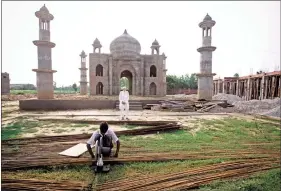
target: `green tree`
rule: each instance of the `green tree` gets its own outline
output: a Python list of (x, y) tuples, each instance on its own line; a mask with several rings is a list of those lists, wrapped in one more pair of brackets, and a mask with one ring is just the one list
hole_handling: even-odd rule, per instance
[(234, 77), (239, 77), (239, 75), (240, 74), (236, 73), (235, 72)]
[(124, 77), (120, 78), (120, 82), (119, 80), (120, 84), (120, 88), (125, 87), (128, 89), (129, 89), (129, 82), (128, 78)]
[(53, 88), (56, 90), (57, 89), (56, 84), (55, 80), (54, 82), (53, 80)]
[(198, 83), (197, 85), (198, 81), (197, 77), (195, 73), (194, 73), (192, 74), (191, 74), (189, 78), (189, 82), (190, 86), (188, 86), (192, 89), (197, 89), (198, 87)]
[(191, 74), (192, 75), (187, 74), (179, 76), (173, 75), (167, 75), (166, 78), (167, 86), (167, 90), (177, 89), (181, 88), (182, 89), (186, 89), (190, 88), (193, 89), (197, 89), (197, 78), (195, 73)]
[(76, 93), (77, 91), (77, 84), (75, 82), (72, 86), (72, 88), (73, 88)]

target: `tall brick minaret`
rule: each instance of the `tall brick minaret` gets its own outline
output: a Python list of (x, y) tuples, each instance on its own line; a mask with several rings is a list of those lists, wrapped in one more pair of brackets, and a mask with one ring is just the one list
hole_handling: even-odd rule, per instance
[(202, 47), (198, 48), (197, 51), (200, 52), (201, 56), (200, 63), (200, 73), (197, 74), (198, 80), (198, 99), (212, 100), (213, 92), (213, 78), (216, 74), (212, 72), (212, 52), (216, 50), (216, 47), (215, 47), (211, 45), (212, 37), (212, 27), (217, 23), (207, 14), (202, 22), (200, 22), (199, 27), (202, 28), (202, 36), (203, 40)]
[(81, 59), (81, 68), (79, 68), (81, 72), (80, 81), (80, 94), (82, 95), (86, 95), (87, 93), (87, 75), (86, 60), (87, 55), (86, 55), (84, 51), (82, 51), (80, 55)]
[(33, 69), (34, 72), (36, 72), (37, 78), (37, 95), (38, 99), (53, 99), (54, 97), (53, 78), (53, 73), (57, 71), (53, 70), (52, 69), (52, 61), (51, 48), (55, 48), (55, 43), (51, 42), (50, 41), (50, 21), (54, 19), (53, 15), (48, 12), (50, 11), (46, 8), (45, 4), (39, 11), (35, 12), (36, 17), (39, 19), (39, 40), (37, 40), (33, 41), (33, 44), (37, 46), (38, 58), (38, 69)]

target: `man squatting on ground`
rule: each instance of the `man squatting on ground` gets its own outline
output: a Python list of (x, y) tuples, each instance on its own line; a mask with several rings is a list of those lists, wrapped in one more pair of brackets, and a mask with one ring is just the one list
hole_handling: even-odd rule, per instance
[[(118, 157), (118, 155), (120, 147), (120, 142), (118, 138), (114, 132), (111, 128), (108, 128), (108, 124), (105, 122), (104, 122), (100, 124), (100, 130), (96, 130), (92, 135), (90, 139), (87, 142), (87, 149), (93, 159), (94, 157), (96, 161), (98, 156), (101, 154), (106, 157), (110, 157), (111, 151), (113, 147), (112, 140), (117, 144), (116, 152), (115, 153), (113, 157)], [(94, 155), (91, 146), (92, 145), (94, 145), (95, 143), (95, 153)]]
[(119, 108), (121, 112), (121, 117), (120, 115), (121, 120), (125, 120), (124, 119), (128, 120), (129, 118), (128, 119), (129, 105), (129, 93), (126, 89), (126, 87), (122, 87), (122, 91), (120, 91), (119, 96)]

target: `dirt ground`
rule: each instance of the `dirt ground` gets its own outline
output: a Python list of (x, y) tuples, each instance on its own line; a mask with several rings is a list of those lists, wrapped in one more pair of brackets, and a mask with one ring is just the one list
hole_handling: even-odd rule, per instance
[[(118, 96), (96, 96), (98, 95), (93, 96), (85, 95), (81, 95), (78, 93), (76, 94), (54, 94), (54, 98), (57, 99), (61, 99), (80, 100), (118, 100)], [(157, 100), (180, 99), (196, 99), (197, 95), (195, 94), (189, 95), (179, 94), (177, 95), (168, 95), (164, 97), (144, 97), (134, 96), (130, 96), (130, 100)], [(1, 98), (2, 101), (13, 101), (29, 99), (37, 99), (37, 95), (35, 94), (27, 94), (19, 95), (11, 94), (9, 95), (2, 95)]]
[[(2, 101), (2, 126), (13, 123), (17, 121), (21, 118), (29, 119), (27, 121), (38, 123), (38, 127), (34, 127), (34, 128), (31, 132), (25, 133), (23, 137), (30, 137), (34, 136), (47, 135), (51, 136), (65, 134), (73, 134), (90, 133), (99, 128), (97, 125), (93, 125), (69, 124), (61, 123), (51, 124), (47, 122), (43, 123), (38, 121), (38, 119), (55, 119), (88, 120), (102, 120), (106, 121), (113, 120), (120, 120), (120, 112), (117, 110), (78, 110), (56, 111), (20, 111), (18, 106), (20, 102), (16, 101)], [(194, 121), (201, 119), (218, 119), (230, 116), (226, 113), (216, 114), (212, 113), (208, 114), (204, 114), (192, 112), (174, 112), (154, 111), (148, 110), (134, 111), (134, 110), (129, 112), (129, 119), (132, 120), (155, 121), (177, 121), (181, 123), (184, 127), (188, 128), (192, 128), (194, 125)], [(125, 126), (113, 125), (109, 126), (116, 131), (129, 129)]]
[[(60, 119), (83, 120), (102, 120), (106, 121), (115, 120), (120, 120), (120, 112), (114, 109), (108, 110), (78, 110), (56, 111), (19, 111), (19, 101), (2, 101), (2, 118), (1, 122), (3, 126), (17, 122), (19, 119), (23, 118), (38, 125), (24, 134), (23, 137), (41, 136), (47, 135), (51, 136), (65, 134), (63, 135), (90, 133), (99, 128), (98, 125), (82, 124), (74, 124), (61, 122), (59, 123), (52, 123), (52, 119)], [(129, 112), (129, 120), (152, 121), (177, 121), (182, 124), (185, 129), (189, 129), (191, 133), (195, 135), (199, 130), (203, 128), (199, 120), (210, 120), (221, 119), (232, 116), (232, 117), (243, 118), (246, 120), (256, 120), (254, 117), (246, 115), (234, 113), (208, 113), (186, 112), (153, 111), (151, 110), (143, 110), (137, 111), (133, 110)], [(111, 128), (116, 131), (129, 129), (125, 126), (115, 125), (110, 125)], [(41, 122), (39, 119), (49, 119), (50, 121)]]

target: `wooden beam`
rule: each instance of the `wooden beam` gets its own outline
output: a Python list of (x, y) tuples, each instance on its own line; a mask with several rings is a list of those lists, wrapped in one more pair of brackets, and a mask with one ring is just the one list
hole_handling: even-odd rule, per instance
[(281, 95), (280, 96), (281, 92), (281, 76), (279, 76), (279, 80), (278, 89), (278, 97), (280, 97)]
[(240, 97), (239, 94), (239, 80), (236, 80), (236, 90), (235, 94)]
[(267, 99), (268, 95), (268, 78), (270, 78), (265, 76), (265, 88), (264, 99)]
[(263, 76), (261, 80), (260, 91), (260, 98), (261, 100), (264, 99), (264, 92), (265, 80), (265, 76)]
[(273, 76), (272, 75), (272, 79), (271, 92), (272, 92), (271, 95), (271, 99), (275, 98), (274, 97), (275, 91), (275, 78), (277, 77)]

